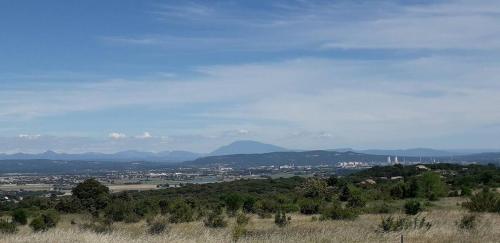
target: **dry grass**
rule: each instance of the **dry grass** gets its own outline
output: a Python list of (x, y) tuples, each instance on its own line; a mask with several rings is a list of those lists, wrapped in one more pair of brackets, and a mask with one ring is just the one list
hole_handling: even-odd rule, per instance
[[(238, 241), (243, 242), (280, 242), (284, 243), (293, 242), (399, 242), (400, 234), (404, 235), (405, 242), (499, 242), (500, 236), (500, 214), (480, 214), (477, 228), (472, 231), (459, 230), (455, 223), (467, 212), (453, 206), (457, 201), (443, 200), (439, 204), (446, 207), (438, 207), (423, 214), (433, 225), (430, 230), (411, 230), (395, 233), (381, 233), (376, 231), (382, 215), (363, 215), (352, 221), (311, 221), (311, 216), (293, 215), (291, 225), (281, 228), (274, 225), (273, 219), (260, 219), (253, 215), (248, 227), (249, 233)], [(202, 242), (206, 243), (217, 242), (232, 242), (231, 230), (233, 226), (232, 221), (226, 229), (211, 229), (204, 227), (202, 222), (195, 222), (183, 224), (170, 225), (170, 229), (161, 235), (153, 236), (147, 234), (145, 221), (133, 224), (115, 224), (113, 233), (106, 234), (97, 234), (92, 232), (80, 230), (78, 226), (69, 224), (71, 219), (78, 216), (70, 215), (64, 217), (57, 229), (42, 233), (34, 234), (27, 228), (23, 227), (17, 235), (0, 235), (0, 241), (16, 243), (23, 242), (57, 243), (62, 242), (81, 243), (115, 243), (156, 242), (160, 243), (175, 242)], [(88, 220), (80, 218), (76, 222), (82, 222)]]

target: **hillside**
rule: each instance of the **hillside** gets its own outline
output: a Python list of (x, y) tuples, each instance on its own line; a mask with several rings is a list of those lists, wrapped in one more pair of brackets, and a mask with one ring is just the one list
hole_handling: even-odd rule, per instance
[[(383, 155), (374, 155), (358, 153), (350, 151), (346, 152), (327, 151), (321, 150), (317, 150), (315, 151), (293, 152), (277, 152), (258, 154), (239, 154), (203, 157), (190, 162), (185, 163), (189, 165), (200, 166), (204, 166), (222, 164), (237, 167), (243, 167), (264, 166), (289, 164), (302, 165), (321, 165), (325, 164), (332, 165), (338, 162), (353, 161), (365, 162), (382, 163), (387, 161), (387, 156)], [(408, 160), (418, 160), (418, 158), (407, 157)], [(425, 159), (422, 161), (430, 161), (430, 159)]]
[(259, 142), (247, 140), (241, 141), (236, 141), (230, 144), (221, 147), (209, 154), (212, 156), (224, 155), (237, 154), (257, 154), (262, 153), (279, 152), (286, 151), (287, 149), (271, 144), (267, 144)]

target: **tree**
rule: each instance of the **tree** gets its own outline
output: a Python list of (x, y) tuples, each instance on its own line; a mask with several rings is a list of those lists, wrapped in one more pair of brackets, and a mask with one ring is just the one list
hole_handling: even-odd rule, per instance
[(423, 174), (418, 178), (418, 196), (426, 198), (430, 200), (436, 200), (440, 197), (446, 196), (446, 185), (441, 179), (440, 175), (432, 172), (427, 172)]
[(110, 198), (109, 188), (105, 186), (96, 180), (94, 179), (88, 179), (83, 182), (77, 185), (72, 191), (73, 196), (79, 200), (83, 208), (88, 211), (95, 215), (99, 210), (106, 208)]

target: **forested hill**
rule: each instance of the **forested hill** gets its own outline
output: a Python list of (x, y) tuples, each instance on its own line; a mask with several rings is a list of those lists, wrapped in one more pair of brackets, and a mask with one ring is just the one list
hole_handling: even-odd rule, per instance
[[(387, 161), (387, 156), (383, 155), (373, 155), (353, 152), (351, 151), (343, 152), (318, 150), (316, 151), (294, 152), (277, 152), (258, 154), (239, 154), (219, 156), (212, 156), (200, 158), (190, 162), (186, 162), (187, 165), (200, 166), (225, 165), (235, 167), (250, 167), (259, 166), (282, 165), (290, 164), (299, 165), (319, 165), (326, 164), (331, 165), (340, 162), (352, 161), (365, 162), (374, 162), (381, 163)], [(420, 158), (411, 157), (407, 157), (404, 159), (417, 161)], [(424, 162), (429, 162), (431, 158), (424, 158)]]

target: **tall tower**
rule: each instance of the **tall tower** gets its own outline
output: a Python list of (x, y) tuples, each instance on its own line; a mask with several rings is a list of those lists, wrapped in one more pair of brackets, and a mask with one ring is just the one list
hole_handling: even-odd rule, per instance
[(395, 164), (399, 164), (398, 159), (398, 158), (396, 155), (394, 161)]
[(387, 158), (387, 163), (390, 164), (391, 164), (391, 158), (389, 155)]

